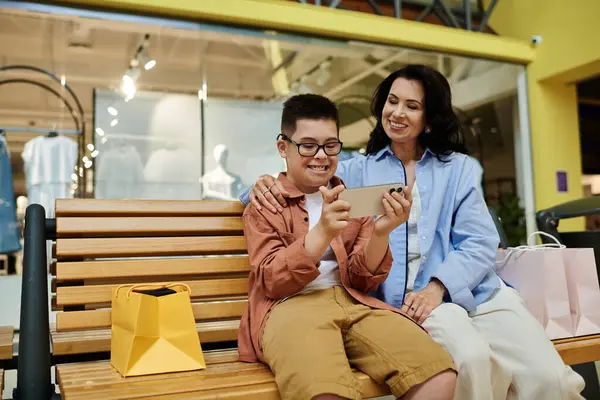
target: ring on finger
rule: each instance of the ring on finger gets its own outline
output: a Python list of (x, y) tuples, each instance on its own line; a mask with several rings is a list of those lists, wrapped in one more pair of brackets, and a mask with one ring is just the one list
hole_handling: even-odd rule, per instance
[(263, 195), (270, 191), (271, 189), (271, 187), (270, 187), (263, 192), (262, 193)]

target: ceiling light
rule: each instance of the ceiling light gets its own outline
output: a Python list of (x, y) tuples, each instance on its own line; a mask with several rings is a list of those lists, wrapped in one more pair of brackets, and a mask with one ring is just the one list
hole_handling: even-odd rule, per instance
[(101, 140), (101, 143), (104, 144), (107, 142), (107, 138), (105, 137), (104, 136)]
[(63, 73), (63, 75), (61, 75), (61, 85), (64, 86), (66, 85), (66, 77)]
[(98, 156), (99, 152), (98, 150), (94, 150), (91, 154), (91, 157), (94, 158)]
[(87, 149), (90, 151), (94, 151), (95, 147), (92, 143), (90, 143), (87, 145)]
[(136, 94), (137, 90), (136, 86), (135, 81), (130, 75), (127, 74), (123, 76), (120, 89), (125, 99), (125, 101), (128, 101), (134, 98)]
[(110, 122), (110, 126), (113, 127), (115, 127), (119, 122), (120, 121), (116, 118), (114, 119)]
[(202, 86), (202, 88), (198, 90), (198, 99), (202, 101), (206, 101), (207, 99), (207, 85), (206, 81), (203, 81)]
[(113, 116), (117, 116), (118, 114), (118, 110), (115, 108), (111, 106), (107, 108), (108, 113)]
[(103, 135), (104, 137), (105, 133), (103, 129), (99, 127), (95, 129), (96, 134), (97, 134), (102, 137)]
[(153, 59), (151, 59), (144, 64), (144, 69), (148, 71), (156, 66), (156, 61)]

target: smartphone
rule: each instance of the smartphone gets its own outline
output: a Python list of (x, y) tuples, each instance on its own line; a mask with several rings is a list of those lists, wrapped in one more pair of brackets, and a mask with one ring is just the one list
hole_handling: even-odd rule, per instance
[(347, 189), (338, 196), (338, 199), (346, 201), (351, 204), (350, 214), (350, 218), (356, 218), (368, 216), (375, 216), (384, 214), (385, 212), (382, 205), (383, 193), (387, 192), (391, 193), (395, 191), (401, 193), (404, 191), (404, 185), (400, 182), (391, 184), (368, 186), (357, 188)]

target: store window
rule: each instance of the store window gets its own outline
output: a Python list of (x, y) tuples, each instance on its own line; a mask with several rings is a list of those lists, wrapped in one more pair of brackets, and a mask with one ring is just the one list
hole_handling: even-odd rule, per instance
[[(344, 143), (342, 159), (362, 155), (374, 123), (369, 107), (373, 91), (386, 75), (410, 63), (428, 64), (440, 70), (451, 83), (455, 108), (466, 128), (468, 146), (482, 166), (482, 190), (491, 206), (500, 207), (510, 199), (533, 215), (533, 203), (523, 201), (532, 188), (523, 171), (531, 167), (521, 142), (527, 122), (517, 94), (518, 80), (525, 70), (519, 65), (374, 44), (295, 35), (284, 33), (71, 9), (6, 1), (0, 13), (1, 66), (28, 65), (53, 74), (56, 80), (36, 71), (15, 69), (0, 71), (0, 81), (15, 81), (0, 85), (0, 127), (12, 173), (1, 175), (2, 185), (12, 185), (13, 193), (3, 200), (13, 203), (18, 226), (27, 203), (42, 202), (51, 217), (54, 200), (61, 197), (170, 199), (236, 199), (241, 189), (253, 183), (262, 173), (275, 174), (286, 168), (275, 147), (282, 101), (296, 93), (314, 93), (326, 95), (339, 105), (341, 120), (340, 138)], [(19, 251), (0, 249), (11, 255), (11, 274), (17, 269)], [(77, 97), (81, 110), (68, 91)], [(41, 88), (37, 83), (49, 86), (52, 90)]]

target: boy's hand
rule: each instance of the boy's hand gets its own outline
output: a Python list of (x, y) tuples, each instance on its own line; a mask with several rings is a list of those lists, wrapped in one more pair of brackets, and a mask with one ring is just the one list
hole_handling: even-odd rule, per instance
[(319, 189), (323, 197), (323, 204), (321, 217), (317, 225), (319, 228), (326, 236), (330, 240), (337, 236), (341, 231), (347, 227), (349, 218), (350, 203), (337, 199), (338, 195), (344, 191), (345, 187), (343, 185), (339, 185), (334, 188), (328, 189), (322, 186)]
[(374, 234), (379, 235), (389, 235), (395, 228), (404, 223), (409, 219), (410, 211), (412, 204), (412, 196), (410, 191), (406, 186), (402, 194), (394, 191), (392, 194), (388, 193), (384, 193), (382, 201), (385, 212), (385, 214), (377, 218), (375, 222)]

